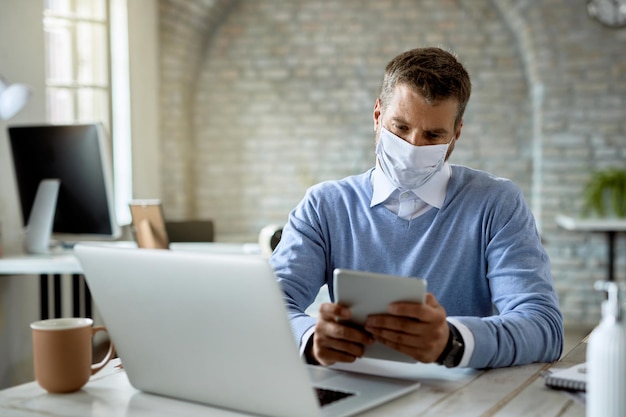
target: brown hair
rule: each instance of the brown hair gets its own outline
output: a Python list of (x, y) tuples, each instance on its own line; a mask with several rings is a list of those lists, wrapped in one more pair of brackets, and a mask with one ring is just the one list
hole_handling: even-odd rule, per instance
[(405, 84), (413, 88), (422, 95), (427, 102), (432, 104), (442, 100), (453, 98), (458, 101), (458, 110), (455, 125), (459, 124), (461, 120), (471, 93), (471, 82), (468, 73), (460, 62), (451, 54), (439, 48), (416, 48), (403, 53), (395, 57), (387, 64), (383, 80), (380, 97), (382, 108), (385, 109), (397, 84)]

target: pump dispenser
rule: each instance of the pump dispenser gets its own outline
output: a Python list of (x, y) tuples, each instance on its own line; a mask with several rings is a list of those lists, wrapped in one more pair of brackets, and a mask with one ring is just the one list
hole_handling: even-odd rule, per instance
[(609, 417), (626, 416), (626, 332), (621, 302), (620, 290), (616, 282), (597, 281), (594, 286), (596, 290), (603, 291), (607, 294), (607, 298), (602, 304), (602, 320), (590, 335), (587, 348), (587, 384), (586, 417)]

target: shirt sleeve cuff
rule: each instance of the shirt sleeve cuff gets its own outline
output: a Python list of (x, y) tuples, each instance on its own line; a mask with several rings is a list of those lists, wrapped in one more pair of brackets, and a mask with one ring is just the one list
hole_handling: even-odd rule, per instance
[(448, 318), (448, 321), (457, 328), (463, 339), (464, 347), (464, 351), (463, 356), (458, 366), (459, 367), (467, 367), (474, 350), (475, 344), (474, 338), (472, 332), (463, 324), (459, 321), (453, 318)]
[(301, 357), (304, 357), (305, 353), (305, 350), (309, 340), (312, 336), (314, 332), (315, 328), (315, 326), (311, 326), (303, 335), (301, 338), (300, 343), (299, 352)]

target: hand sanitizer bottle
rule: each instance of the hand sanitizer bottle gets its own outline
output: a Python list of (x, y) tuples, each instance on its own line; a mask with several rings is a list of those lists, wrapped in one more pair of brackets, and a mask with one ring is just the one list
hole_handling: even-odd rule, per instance
[(602, 318), (600, 323), (592, 332), (588, 341), (587, 354), (586, 417), (609, 417), (626, 416), (626, 331), (624, 324), (620, 293), (617, 283), (611, 282), (597, 281), (594, 289), (606, 292), (608, 296), (602, 304)]

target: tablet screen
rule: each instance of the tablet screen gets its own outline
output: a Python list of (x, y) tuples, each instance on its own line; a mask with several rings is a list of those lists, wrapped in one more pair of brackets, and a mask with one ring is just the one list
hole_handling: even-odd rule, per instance
[[(363, 325), (368, 315), (387, 312), (387, 306), (391, 303), (399, 301), (425, 302), (425, 297), (427, 285), (425, 280), (421, 278), (407, 277), (343, 269), (335, 269), (333, 280), (334, 293), (336, 302), (351, 309), (352, 317), (351, 322), (357, 325)], [(403, 353), (394, 350), (377, 342), (366, 347), (364, 357), (407, 362), (416, 362), (413, 358)]]

